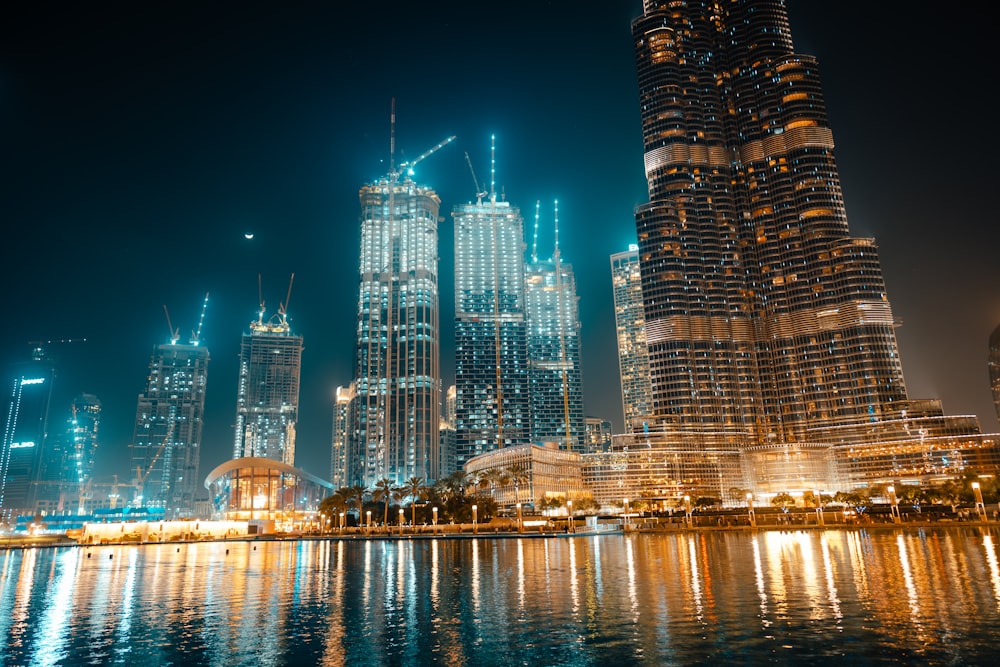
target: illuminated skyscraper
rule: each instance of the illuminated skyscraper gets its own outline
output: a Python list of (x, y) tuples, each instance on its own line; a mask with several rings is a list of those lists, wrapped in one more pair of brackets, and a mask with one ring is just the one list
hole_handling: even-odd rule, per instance
[(146, 389), (138, 398), (134, 432), (130, 450), (130, 466), (136, 491), (133, 504), (138, 506), (163, 509), (166, 518), (193, 516), (195, 495), (202, 482), (198, 477), (208, 374), (209, 351), (199, 340), (200, 326), (188, 344), (178, 343), (176, 332), (172, 332), (171, 343), (155, 345), (150, 359)]
[(49, 359), (43, 347), (39, 345), (34, 348), (31, 360), (13, 366), (5, 405), (3, 438), (0, 447), (0, 519), (11, 520), (18, 514), (34, 513), (40, 480), (45, 466), (49, 412), (56, 372), (56, 367)]
[[(690, 1), (646, 0), (643, 15), (632, 22), (649, 202), (635, 209), (652, 393), (650, 427), (700, 447), (739, 448), (758, 488), (778, 490), (832, 482), (828, 456), (830, 446), (893, 438), (916, 438), (917, 425), (960, 433), (959, 424), (942, 417), (937, 401), (908, 402), (887, 295), (874, 239), (850, 236), (816, 58), (795, 53), (783, 0)], [(954, 457), (938, 457), (933, 465), (943, 471), (953, 465)], [(979, 432), (970, 423), (965, 433)]]
[(505, 446), (527, 444), (530, 440), (529, 392), (524, 289), (524, 260), (523, 219), (518, 209), (492, 192), (478, 197), (476, 202), (454, 208), (455, 242), (456, 447), (456, 470), (472, 457)]
[(252, 457), (269, 458), (294, 467), (303, 337), (292, 333), (286, 312), (286, 304), (282, 304), (277, 314), (266, 320), (262, 304), (256, 321), (250, 323), (250, 330), (242, 336), (240, 352), (239, 377), (233, 458)]
[(618, 355), (625, 427), (628, 432), (641, 431), (652, 410), (652, 393), (650, 381), (649, 356), (647, 350), (638, 246), (632, 244), (628, 251), (611, 255), (611, 269)]
[(330, 473), (329, 480), (334, 488), (338, 489), (348, 485), (346, 476), (347, 454), (347, 448), (350, 437), (349, 429), (350, 421), (350, 412), (354, 398), (354, 386), (345, 387), (337, 387), (334, 399), (331, 448)]
[(989, 358), (988, 362), (990, 383), (991, 387), (996, 411), (998, 419), (1000, 419), (1000, 325), (991, 334), (989, 342)]
[(558, 442), (560, 448), (583, 452), (587, 447), (584, 420), (579, 310), (575, 276), (571, 265), (561, 260), (558, 232), (558, 208), (556, 212), (554, 252), (551, 258), (539, 260), (537, 254), (537, 212), (536, 208), (536, 236), (530, 261), (525, 268), (524, 300), (527, 329), (527, 345), (531, 441), (537, 442)]
[(351, 438), (347, 453), (347, 483), (369, 486), (386, 477), (398, 485), (415, 476), (431, 482), (439, 475), (440, 365), (440, 312), (438, 282), (438, 220), (440, 200), (434, 189), (418, 185), (407, 175), (414, 164), (447, 143), (448, 139), (409, 164), (391, 165), (389, 174), (360, 189), (361, 235), (354, 406), (351, 412)]
[(101, 402), (95, 395), (83, 393), (77, 396), (72, 403), (68, 432), (68, 445), (65, 458), (63, 478), (66, 482), (67, 510), (83, 513), (93, 508), (87, 506), (91, 496), (89, 489), (92, 479), (96, 453), (98, 448), (102, 408)]

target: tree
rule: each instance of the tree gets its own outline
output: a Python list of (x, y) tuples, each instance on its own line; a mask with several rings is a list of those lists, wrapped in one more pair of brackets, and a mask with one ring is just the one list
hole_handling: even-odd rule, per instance
[(388, 513), (390, 501), (393, 499), (397, 490), (393, 481), (388, 478), (382, 478), (376, 482), (372, 495), (375, 502), (380, 502), (384, 501), (384, 514), (383, 525), (388, 526)]
[(415, 513), (418, 501), (426, 498), (428, 494), (428, 488), (424, 482), (424, 478), (420, 477), (412, 477), (404, 483), (400, 490), (403, 495), (409, 497), (411, 501), (411, 525), (415, 526), (416, 522)]
[(771, 501), (771, 504), (777, 507), (787, 508), (795, 506), (796, 502), (794, 497), (787, 493), (783, 492), (774, 496)]
[(325, 519), (323, 528), (329, 526), (333, 518), (346, 508), (347, 502), (347, 498), (343, 493), (344, 489), (339, 489), (321, 500), (318, 509), (319, 515)]
[(515, 490), (515, 502), (520, 504), (520, 488), (530, 480), (530, 475), (527, 469), (522, 464), (515, 464), (507, 468), (507, 474), (509, 479)]
[(362, 515), (364, 499), (368, 492), (367, 488), (363, 485), (358, 484), (348, 487), (348, 498), (355, 500), (358, 512), (358, 525), (362, 523)]

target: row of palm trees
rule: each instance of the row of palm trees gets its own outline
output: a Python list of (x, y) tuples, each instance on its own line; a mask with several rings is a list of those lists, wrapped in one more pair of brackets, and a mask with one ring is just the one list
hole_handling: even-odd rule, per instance
[(381, 478), (371, 488), (361, 485), (341, 487), (322, 500), (318, 512), (327, 519), (327, 525), (340, 525), (338, 521), (342, 512), (345, 518), (355, 509), (357, 525), (361, 525), (367, 500), (382, 510), (382, 526), (389, 526), (390, 505), (409, 500), (410, 524), (417, 525), (418, 513), (426, 524), (431, 508), (438, 509), (441, 521), (468, 522), (472, 516), (472, 507), (476, 505), (477, 519), (487, 522), (495, 513), (497, 505), (495, 496), (497, 491), (513, 485), (515, 498), (520, 500), (520, 491), (531, 478), (525, 467), (516, 465), (507, 468), (486, 470), (477, 475), (468, 475), (460, 470), (429, 485), (423, 477), (412, 477), (399, 485), (389, 478)]

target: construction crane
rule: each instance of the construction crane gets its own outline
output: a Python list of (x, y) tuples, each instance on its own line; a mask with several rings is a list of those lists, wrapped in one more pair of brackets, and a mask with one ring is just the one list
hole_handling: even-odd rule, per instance
[(200, 342), (200, 339), (203, 326), (208, 303), (209, 293), (206, 292), (203, 303), (202, 309), (197, 327), (192, 333), (190, 344), (197, 346)]
[(176, 344), (179, 339), (179, 329), (173, 328), (170, 318), (168, 310), (166, 304), (163, 304), (163, 309), (167, 320), (168, 328), (169, 332), (170, 344)]
[(171, 437), (173, 433), (175, 424), (175, 420), (172, 414), (170, 420), (167, 432), (153, 457), (145, 471), (142, 470), (141, 466), (136, 467), (137, 476), (135, 502), (137, 506), (142, 503), (144, 496), (144, 487), (146, 480), (153, 469)]
[(465, 152), (465, 157), (471, 172), (475, 187), (476, 193), (477, 204), (481, 204), (483, 198), (487, 196), (488, 192), (481, 190), (480, 185), (477, 178), (468, 152)]

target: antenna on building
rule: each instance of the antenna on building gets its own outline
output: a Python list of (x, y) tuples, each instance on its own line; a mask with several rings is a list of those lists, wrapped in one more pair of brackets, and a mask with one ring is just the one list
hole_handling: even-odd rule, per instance
[(559, 251), (559, 231), (558, 204), (558, 200), (554, 200), (554, 255), (557, 259), (558, 263)]
[(261, 274), (258, 274), (258, 297), (259, 305), (257, 325), (263, 326), (263, 319), (265, 312), (265, 303), (263, 299), (262, 292), (262, 278)]
[(163, 309), (165, 313), (168, 325), (169, 332), (170, 344), (176, 344), (179, 338), (179, 329), (174, 329), (171, 322), (168, 310), (166, 304), (164, 304)]
[(190, 341), (191, 344), (196, 346), (199, 344), (208, 302), (209, 293), (206, 292), (203, 303), (202, 308), (197, 327), (192, 333), (192, 337)]
[(491, 134), (491, 171), (490, 194), (491, 199), (495, 200), (495, 134)]
[(532, 263), (537, 263), (537, 243), (539, 223), (539, 214), (540, 200), (536, 200), (536, 204), (535, 219), (533, 240), (531, 258)]
[(390, 129), (390, 161), (389, 174), (395, 174), (395, 165), (394, 161), (395, 147), (395, 99), (394, 96), (391, 100)]

